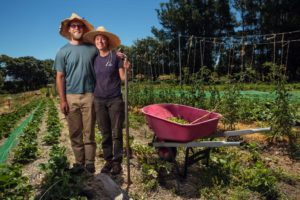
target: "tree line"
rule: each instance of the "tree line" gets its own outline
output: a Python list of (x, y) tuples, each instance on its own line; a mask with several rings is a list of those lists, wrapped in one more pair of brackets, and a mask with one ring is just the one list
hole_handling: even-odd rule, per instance
[(7, 92), (14, 93), (39, 89), (46, 86), (50, 83), (54, 83), (55, 73), (53, 67), (53, 60), (49, 59), (43, 60), (39, 60), (33, 57), (28, 56), (26, 57), (13, 58), (6, 55), (0, 55), (0, 89), (1, 93)]
[(133, 60), (135, 73), (155, 80), (159, 75), (166, 74), (176, 74), (177, 76), (185, 69), (190, 74), (198, 72), (204, 67), (221, 75), (251, 72), (255, 74), (254, 77), (263, 77), (269, 69), (263, 66), (268, 66), (270, 62), (279, 66), (284, 66), (290, 82), (300, 80), (300, 51), (298, 51), (300, 44), (300, 1), (296, 0), (287, 0), (283, 1), (269, 0), (169, 0), (168, 2), (160, 4), (160, 8), (156, 10), (158, 18), (162, 28), (151, 27), (154, 37), (149, 37), (135, 41), (133, 45), (128, 49), (130, 56)]

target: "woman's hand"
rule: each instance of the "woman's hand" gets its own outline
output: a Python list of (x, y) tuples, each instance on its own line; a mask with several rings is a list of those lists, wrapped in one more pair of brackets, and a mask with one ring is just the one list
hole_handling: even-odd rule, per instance
[(131, 68), (131, 64), (128, 60), (126, 56), (123, 63), (123, 67), (128, 70)]
[(120, 51), (116, 51), (116, 56), (122, 60), (123, 60), (128, 57), (123, 53)]

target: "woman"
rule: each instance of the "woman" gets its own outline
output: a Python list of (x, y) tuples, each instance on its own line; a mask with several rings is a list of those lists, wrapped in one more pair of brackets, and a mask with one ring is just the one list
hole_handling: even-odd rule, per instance
[(125, 79), (125, 68), (130, 69), (130, 64), (125, 58), (124, 62), (113, 49), (117, 48), (121, 43), (119, 38), (114, 34), (109, 32), (103, 27), (98, 27), (97, 29), (84, 35), (84, 38), (87, 42), (95, 44), (95, 45), (99, 52), (98, 56), (94, 59), (94, 67), (96, 79), (96, 84), (94, 94), (94, 102), (97, 122), (103, 137), (102, 146), (104, 158), (107, 161), (101, 170), (101, 173), (107, 173), (111, 172), (112, 175), (118, 174), (123, 170), (121, 165), (123, 157), (123, 140), (122, 131), (124, 119), (124, 102), (122, 98), (121, 87), (121, 81)]

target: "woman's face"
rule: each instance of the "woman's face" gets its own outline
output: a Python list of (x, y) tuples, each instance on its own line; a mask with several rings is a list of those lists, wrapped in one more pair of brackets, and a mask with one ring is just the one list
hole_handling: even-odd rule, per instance
[(108, 50), (108, 48), (109, 42), (107, 37), (103, 35), (97, 35), (95, 38), (95, 46), (96, 46), (98, 50)]

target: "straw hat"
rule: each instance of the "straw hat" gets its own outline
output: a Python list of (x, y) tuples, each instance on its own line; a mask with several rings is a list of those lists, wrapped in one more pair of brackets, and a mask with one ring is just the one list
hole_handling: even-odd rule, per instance
[(120, 46), (121, 42), (119, 38), (119, 37), (112, 33), (107, 31), (102, 25), (95, 30), (89, 32), (84, 35), (84, 40), (89, 43), (94, 44), (94, 40), (97, 35), (102, 35), (106, 36), (109, 40), (109, 49), (113, 49), (119, 46)]
[(74, 20), (80, 21), (81, 22), (85, 25), (83, 34), (84, 33), (88, 32), (94, 29), (93, 25), (92, 25), (87, 21), (79, 16), (75, 13), (72, 13), (71, 17), (64, 20), (61, 23), (59, 32), (61, 35), (69, 40), (72, 38), (70, 38), (69, 27), (69, 23)]

